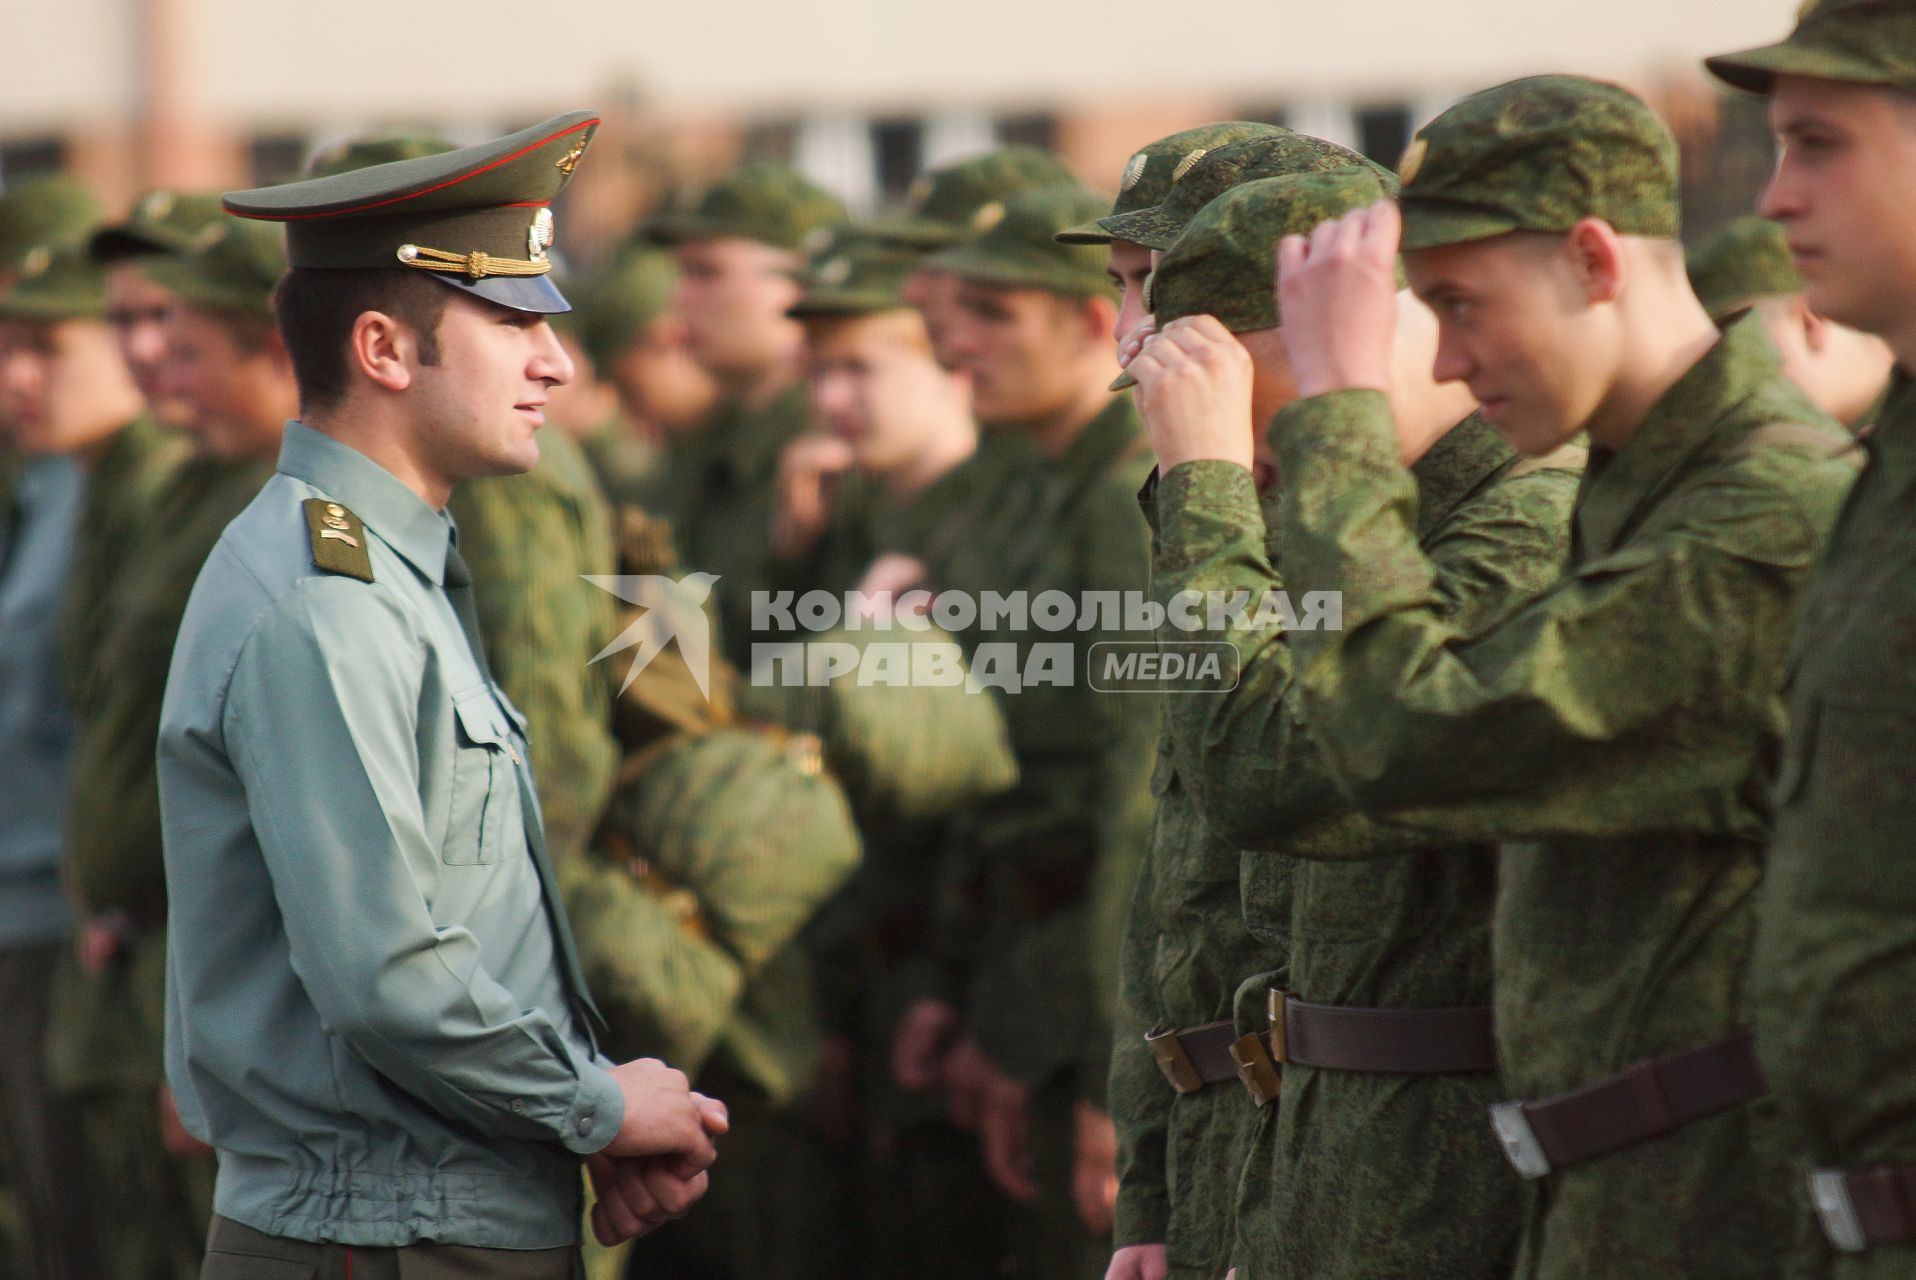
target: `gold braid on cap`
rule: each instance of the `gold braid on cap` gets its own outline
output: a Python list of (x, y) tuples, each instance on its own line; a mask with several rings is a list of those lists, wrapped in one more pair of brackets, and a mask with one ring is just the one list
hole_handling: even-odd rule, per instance
[(526, 277), (544, 275), (551, 271), (551, 259), (517, 259), (490, 255), (482, 250), (461, 254), (405, 243), (395, 252), (398, 259), (406, 266), (437, 272), (464, 274), (474, 280), (490, 276)]

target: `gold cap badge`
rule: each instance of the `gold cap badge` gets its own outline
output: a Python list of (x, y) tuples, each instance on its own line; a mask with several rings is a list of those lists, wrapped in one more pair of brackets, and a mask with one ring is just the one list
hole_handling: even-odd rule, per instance
[(1408, 186), (1412, 184), (1420, 172), (1428, 151), (1428, 141), (1422, 137), (1415, 137), (1405, 150), (1398, 166), (1400, 186)]
[(1002, 220), (1005, 214), (1005, 207), (1002, 201), (993, 201), (982, 206), (975, 211), (970, 221), (972, 232), (981, 234), (990, 230)]
[(1181, 159), (1173, 171), (1172, 178), (1173, 185), (1179, 182), (1209, 153), (1209, 148), (1199, 148), (1189, 153)]
[(1149, 158), (1142, 152), (1131, 157), (1123, 171), (1120, 182), (1120, 192), (1128, 192), (1135, 188), (1144, 176)]

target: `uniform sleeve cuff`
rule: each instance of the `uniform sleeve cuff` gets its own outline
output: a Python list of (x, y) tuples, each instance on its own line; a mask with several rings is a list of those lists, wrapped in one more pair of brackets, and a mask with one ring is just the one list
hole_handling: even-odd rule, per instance
[(1240, 527), (1247, 522), (1261, 523), (1259, 500), (1254, 475), (1239, 464), (1222, 460), (1202, 459), (1179, 464), (1163, 477), (1157, 489), (1156, 500), (1161, 555), (1179, 553), (1193, 537), (1209, 536), (1204, 532), (1217, 523)]
[(1296, 401), (1276, 413), (1269, 430), (1283, 485), (1308, 466), (1317, 465), (1328, 455), (1349, 462), (1367, 462), (1387, 470), (1401, 470), (1400, 447), (1388, 398), (1376, 390), (1339, 390)]
[(1169, 1231), (1169, 1199), (1160, 1188), (1131, 1187), (1121, 1184), (1115, 1208), (1113, 1231), (1113, 1248), (1164, 1244)]
[(619, 1087), (606, 1070), (595, 1064), (585, 1066), (579, 1089), (564, 1121), (565, 1130), (561, 1140), (568, 1149), (582, 1156), (596, 1153), (606, 1147), (618, 1133), (623, 1121), (624, 1099)]

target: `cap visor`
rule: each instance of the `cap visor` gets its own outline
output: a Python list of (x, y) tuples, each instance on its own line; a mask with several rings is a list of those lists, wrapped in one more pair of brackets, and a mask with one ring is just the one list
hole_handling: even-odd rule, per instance
[(570, 311), (572, 307), (554, 282), (547, 276), (510, 277), (506, 276), (483, 277), (477, 280), (446, 273), (433, 272), (431, 277), (451, 287), (473, 294), (497, 305), (518, 311), (539, 314), (558, 314)]
[(861, 225), (861, 229), (876, 239), (922, 251), (938, 250), (958, 242), (963, 236), (961, 232), (938, 222), (926, 219), (895, 215), (876, 219)]
[(105, 228), (94, 235), (88, 246), (89, 255), (96, 263), (110, 263), (134, 257), (177, 252), (186, 249), (187, 240), (183, 237), (173, 240), (164, 239), (129, 226)]
[(1102, 228), (1099, 221), (1092, 221), (1056, 233), (1053, 238), (1058, 243), (1077, 245), (1107, 245), (1117, 239)]
[(1785, 42), (1731, 54), (1705, 58), (1705, 66), (1710, 72), (1733, 87), (1757, 94), (1768, 94), (1777, 75), (1793, 75), (1839, 82), (1867, 84), (1890, 84), (1897, 79), (1892, 73), (1869, 61), (1841, 51), (1810, 48)]
[(1163, 206), (1159, 205), (1134, 210), (1100, 219), (1097, 224), (1106, 234), (1107, 240), (1121, 240), (1159, 251), (1168, 250), (1182, 232), (1183, 224), (1163, 213)]
[(1420, 203), (1403, 205), (1403, 234), (1399, 249), (1410, 250), (1446, 246), (1497, 237), (1520, 229), (1515, 220), (1477, 210)]

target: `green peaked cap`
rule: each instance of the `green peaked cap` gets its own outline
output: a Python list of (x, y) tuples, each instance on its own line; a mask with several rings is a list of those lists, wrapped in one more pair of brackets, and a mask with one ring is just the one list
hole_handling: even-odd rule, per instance
[(219, 221), (204, 229), (188, 251), (158, 257), (145, 269), (156, 283), (178, 295), (184, 302), (209, 309), (272, 318), (272, 293), (286, 266), (283, 238), (274, 226), (221, 215)]
[(1010, 288), (1040, 289), (1073, 299), (1111, 295), (1112, 287), (1105, 269), (1107, 255), (1094, 245), (1058, 243), (1056, 233), (1095, 217), (1105, 201), (1074, 182), (1016, 192), (1003, 203), (1001, 216), (972, 238), (929, 257), (925, 265), (985, 284)]
[(1752, 214), (1732, 220), (1688, 254), (1687, 266), (1692, 287), (1710, 315), (1719, 320), (1762, 297), (1798, 294), (1805, 287), (1791, 260), (1784, 231), (1778, 224)]
[(1396, 176), (1353, 150), (1307, 135), (1281, 129), (1269, 135), (1226, 145), (1208, 152), (1171, 184), (1160, 203), (1102, 219), (1100, 225), (1115, 237), (1159, 251), (1167, 250), (1200, 209), (1225, 191), (1239, 184), (1264, 178), (1352, 167), (1370, 170), (1393, 196), (1398, 192)]
[(1667, 127), (1643, 101), (1616, 85), (1574, 76), (1540, 76), (1515, 81), (1466, 97), (1420, 130), (1399, 165), (1405, 249), (1464, 243), (1520, 230), (1562, 234), (1586, 216), (1601, 218), (1622, 234), (1666, 238), (1677, 235), (1680, 209), (1677, 144)]
[(795, 317), (867, 314), (906, 308), (903, 292), (906, 281), (918, 267), (920, 254), (894, 240), (878, 237), (866, 231), (850, 231), (840, 235), (809, 262), (799, 278), (802, 291), (800, 299), (787, 313)]
[(866, 229), (873, 236), (923, 251), (947, 247), (972, 235), (974, 218), (1019, 190), (1075, 181), (1069, 170), (1054, 156), (1029, 146), (1008, 146), (922, 174), (914, 184), (903, 212), (868, 223)]
[(642, 232), (654, 242), (668, 244), (722, 237), (733, 237), (756, 241), (779, 249), (810, 253), (820, 248), (837, 228), (849, 219), (840, 199), (787, 165), (754, 163), (739, 167), (708, 188), (689, 210), (663, 214), (646, 222)]
[(1161, 203), (1177, 180), (1215, 150), (1242, 141), (1289, 132), (1278, 126), (1259, 122), (1227, 121), (1187, 129), (1158, 140), (1132, 154), (1119, 176), (1117, 197), (1105, 216), (1064, 230), (1056, 237), (1063, 243), (1106, 245), (1129, 237), (1112, 233), (1107, 226), (1111, 219)]
[(1757, 93), (1768, 93), (1776, 75), (1793, 75), (1850, 83), (1884, 86), (1916, 93), (1916, 6), (1905, 0), (1814, 0), (1800, 8), (1797, 24), (1785, 40), (1766, 46), (1705, 59), (1705, 65), (1713, 74), (1735, 87)]
[(19, 263), (17, 279), (0, 298), (0, 318), (30, 321), (56, 321), (76, 319), (104, 319), (106, 312), (106, 269), (89, 254), (86, 237), (32, 247)]
[(0, 195), (0, 270), (16, 269), (34, 249), (86, 234), (98, 223), (101, 213), (97, 200), (83, 183), (65, 174), (30, 179), (8, 187)]
[(550, 204), (572, 177), (600, 122), (595, 113), (580, 111), (558, 116), (503, 138), (454, 151), (412, 157), (270, 187), (226, 193), (224, 207), (237, 216), (285, 225), (289, 265), (303, 269), (420, 269), (443, 282), (512, 309), (538, 313), (564, 312), (569, 305), (548, 277), (556, 231)]
[(108, 263), (132, 257), (189, 251), (196, 236), (222, 216), (218, 197), (209, 193), (185, 193), (163, 188), (146, 192), (136, 201), (125, 221), (99, 229), (90, 240), (90, 252), (97, 261)]

